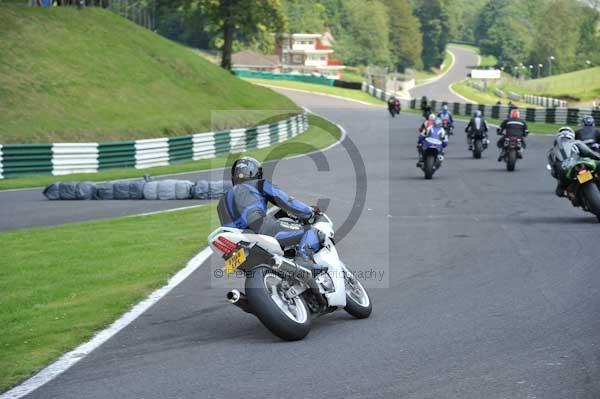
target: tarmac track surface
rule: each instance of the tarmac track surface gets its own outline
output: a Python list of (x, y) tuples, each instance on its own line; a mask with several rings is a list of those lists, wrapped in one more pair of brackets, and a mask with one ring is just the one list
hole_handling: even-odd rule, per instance
[(452, 68), (440, 79), (416, 87), (410, 91), (411, 97), (419, 99), (424, 95), (429, 99), (433, 99), (441, 101), (454, 102), (460, 102), (464, 103), (465, 99), (458, 96), (449, 90), (449, 86), (453, 83), (466, 79), (469, 72), (478, 65), (478, 56), (474, 51), (467, 49), (453, 46), (449, 46), (449, 51), (455, 55), (455, 62)]
[(416, 128), (421, 120), (410, 114), (391, 119), (384, 109), (330, 98), (288, 92), (295, 101), (345, 126), (365, 166), (367, 188), (365, 202), (354, 203), (357, 180), (349, 154), (356, 158), (356, 152), (338, 146), (325, 153), (330, 171), (318, 171), (312, 159), (304, 157), (278, 163), (272, 179), (292, 195), (313, 204), (319, 197), (331, 199), (327, 212), (340, 226), (352, 209), (363, 209), (353, 228), (337, 245), (344, 260), (365, 280), (375, 307), (370, 320), (354, 320), (342, 311), (315, 320), (310, 334), (302, 342), (286, 343), (274, 338), (255, 318), (224, 302), (226, 289), (241, 285), (241, 281), (212, 277), (223, 261), (216, 256), (132, 324), (59, 377), (31, 394), (30, 398), (172, 398), (305, 397), (358, 398), (600, 398), (600, 276), (597, 247), (599, 228), (596, 219), (553, 195), (554, 182), (545, 169), (545, 153), (552, 139), (530, 136), (525, 156), (513, 173), (506, 172), (504, 165), (496, 162), (497, 150), (489, 147), (481, 160), (474, 160), (467, 150), (460, 121), (443, 165), (431, 181), (424, 181), (422, 172), (416, 168)]

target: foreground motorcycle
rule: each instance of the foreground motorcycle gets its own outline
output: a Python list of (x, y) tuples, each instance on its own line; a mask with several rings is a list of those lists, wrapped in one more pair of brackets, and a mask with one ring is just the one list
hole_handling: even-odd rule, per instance
[[(258, 317), (265, 327), (281, 339), (290, 341), (303, 339), (310, 332), (312, 315), (322, 315), (342, 308), (356, 318), (368, 318), (372, 310), (371, 300), (366, 290), (339, 258), (334, 242), (334, 224), (327, 215), (321, 213), (316, 216), (312, 226), (325, 238), (322, 249), (314, 254), (315, 263), (327, 269), (315, 276), (312, 271), (294, 262), (296, 247), (282, 248), (274, 237), (256, 234), (230, 227), (219, 227), (208, 236), (209, 246), (216, 252), (222, 253), (225, 261), (225, 271), (230, 274), (241, 270), (245, 277), (245, 294), (233, 289), (227, 295), (227, 299), (241, 309)], [(268, 211), (276, 218), (289, 221), (296, 221), (276, 206)]]
[[(514, 171), (516, 165), (517, 159), (522, 159), (523, 143), (523, 138), (516, 136), (505, 136), (504, 142), (502, 147), (500, 156), (506, 164), (507, 171)], [(497, 135), (502, 135), (499, 130)]]
[(432, 179), (434, 173), (441, 167), (444, 156), (442, 155), (442, 151), (443, 145), (442, 140), (432, 137), (427, 137), (423, 140), (422, 147), (423, 159), (420, 164), (420, 168), (422, 169), (427, 180)]
[[(595, 215), (600, 223), (600, 179), (598, 162), (589, 158), (580, 158), (578, 159), (567, 159), (561, 167), (564, 171), (564, 177), (571, 182), (566, 188), (567, 196), (575, 207), (580, 207), (585, 211), (589, 212)], [(547, 169), (552, 171), (552, 167), (547, 164)]]

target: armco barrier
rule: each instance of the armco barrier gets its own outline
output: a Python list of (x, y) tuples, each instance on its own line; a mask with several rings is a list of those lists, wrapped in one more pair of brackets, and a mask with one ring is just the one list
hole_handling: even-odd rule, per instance
[[(446, 102), (431, 100), (429, 104), (434, 112), (440, 111), (443, 105), (447, 105), (453, 114), (471, 116), (476, 110), (480, 110), (485, 118), (504, 119), (509, 115), (511, 109), (516, 108), (520, 110), (521, 114), (527, 121), (561, 125), (576, 125), (580, 123), (583, 116), (590, 115), (594, 117), (596, 124), (600, 125), (600, 110), (581, 109), (569, 108), (524, 108), (505, 105), (495, 105), (473, 104)], [(363, 84), (362, 90), (379, 99), (386, 101), (391, 95), (391, 93), (385, 92), (370, 85)], [(402, 100), (402, 105), (411, 109), (419, 109), (421, 100), (413, 99), (411, 100)]]
[(282, 142), (308, 130), (308, 120), (306, 112), (282, 121), (250, 128), (235, 129), (228, 131), (201, 133), (186, 136), (129, 141), (97, 143), (56, 143), (52, 144), (0, 145), (0, 179), (35, 174), (43, 174), (64, 175), (76, 173), (94, 173), (100, 170), (119, 168), (134, 167), (139, 169), (213, 157), (230, 153), (236, 153), (263, 148)]
[(332, 86), (335, 79), (318, 76), (298, 74), (280, 73), (256, 71), (241, 69), (234, 69), (232, 72), (237, 76), (241, 78), (253, 78), (271, 80), (285, 80), (294, 81)]

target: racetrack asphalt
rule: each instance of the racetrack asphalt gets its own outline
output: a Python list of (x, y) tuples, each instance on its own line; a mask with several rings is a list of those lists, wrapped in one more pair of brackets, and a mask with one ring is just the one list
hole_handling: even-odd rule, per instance
[[(291, 396), (341, 398), (600, 398), (600, 274), (597, 249), (598, 225), (596, 219), (553, 195), (554, 182), (545, 169), (545, 154), (552, 138), (530, 135), (525, 156), (512, 174), (496, 161), (497, 149), (489, 148), (480, 160), (473, 160), (467, 149), (460, 121), (450, 143), (443, 166), (429, 182), (416, 167), (416, 129), (421, 119), (410, 114), (391, 119), (385, 109), (319, 96), (287, 92), (298, 103), (343, 125), (358, 151), (339, 145), (325, 153), (330, 171), (318, 171), (312, 159), (302, 157), (278, 163), (272, 179), (292, 195), (307, 202), (330, 199), (327, 212), (339, 226), (354, 209), (362, 211), (350, 233), (337, 244), (342, 257), (363, 280), (369, 290), (375, 307), (370, 319), (356, 321), (341, 311), (316, 319), (310, 334), (301, 342), (285, 343), (272, 336), (254, 317), (225, 302), (225, 290), (242, 284), (216, 275), (223, 262), (216, 255), (146, 313), (62, 375), (32, 393), (29, 398), (278, 398)], [(355, 202), (355, 190), (366, 181), (357, 180), (351, 158), (365, 163), (367, 191), (365, 201)]]
[(452, 46), (447, 47), (455, 56), (455, 62), (451, 69), (439, 79), (416, 87), (410, 91), (411, 97), (419, 99), (424, 95), (429, 99), (433, 99), (441, 101), (454, 102), (465, 102), (465, 99), (458, 96), (449, 90), (449, 86), (453, 83), (458, 82), (467, 78), (467, 74), (478, 65), (478, 55), (473, 51), (469, 49)]

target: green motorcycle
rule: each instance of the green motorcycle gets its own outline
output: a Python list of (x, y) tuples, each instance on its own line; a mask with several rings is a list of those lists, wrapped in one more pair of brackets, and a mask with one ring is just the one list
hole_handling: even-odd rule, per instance
[[(574, 206), (579, 207), (586, 211), (595, 214), (600, 223), (600, 168), (599, 162), (590, 158), (581, 157), (583, 158), (569, 158), (562, 162), (561, 169), (563, 172), (565, 181), (569, 181), (566, 191), (568, 197)], [(547, 169), (552, 170), (552, 168), (549, 164)]]

